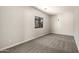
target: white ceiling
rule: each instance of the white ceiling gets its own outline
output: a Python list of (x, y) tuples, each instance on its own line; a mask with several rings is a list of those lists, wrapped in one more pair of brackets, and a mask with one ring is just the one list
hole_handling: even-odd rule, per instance
[(71, 12), (75, 9), (74, 8), (73, 6), (34, 6), (37, 8), (46, 13), (51, 15), (63, 13), (67, 12)]

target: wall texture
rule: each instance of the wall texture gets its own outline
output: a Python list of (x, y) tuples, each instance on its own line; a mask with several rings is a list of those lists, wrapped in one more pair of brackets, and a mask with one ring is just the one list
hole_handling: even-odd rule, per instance
[[(49, 16), (43, 13), (38, 10), (35, 9), (31, 7), (0, 7), (0, 29), (1, 27), (0, 32), (0, 49), (3, 49), (19, 44), (17, 43), (26, 41), (31, 40), (38, 37), (42, 35), (48, 34), (49, 32), (49, 23), (48, 19), (49, 21)], [(44, 17), (44, 28), (35, 29), (34, 26), (34, 17), (37, 16)]]

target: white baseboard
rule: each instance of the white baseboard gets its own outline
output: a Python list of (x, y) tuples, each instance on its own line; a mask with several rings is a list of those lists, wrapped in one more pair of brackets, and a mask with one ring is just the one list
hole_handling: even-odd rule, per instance
[[(77, 46), (78, 51), (79, 53), (79, 46), (76, 40), (75, 41)], [(75, 39), (75, 38), (74, 37), (74, 39)]]
[(57, 34), (69, 36), (73, 36), (75, 35), (71, 35), (60, 33), (51, 33), (53, 34)]
[(5, 47), (0, 49), (0, 51), (4, 51), (4, 50), (15, 46), (23, 43), (27, 42), (31, 40), (34, 40), (32, 39), (28, 39), (30, 40), (25, 40), (12, 45)]
[(19, 42), (16, 43), (12, 45), (10, 45), (6, 47), (0, 49), (0, 51), (3, 51), (7, 49), (15, 46), (21, 44), (29, 41), (40, 37), (48, 34), (43, 34), (37, 37), (34, 37), (30, 39)]
[[(77, 45), (77, 42), (76, 45), (77, 45), (77, 48), (79, 53), (79, 46)], [(76, 41), (75, 41), (76, 42)]]

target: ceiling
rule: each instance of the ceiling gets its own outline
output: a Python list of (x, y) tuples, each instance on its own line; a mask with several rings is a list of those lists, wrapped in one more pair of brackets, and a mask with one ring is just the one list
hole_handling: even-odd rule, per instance
[(37, 8), (42, 11), (50, 15), (60, 14), (63, 13), (71, 12), (75, 9), (74, 8), (73, 6), (35, 6), (35, 8)]

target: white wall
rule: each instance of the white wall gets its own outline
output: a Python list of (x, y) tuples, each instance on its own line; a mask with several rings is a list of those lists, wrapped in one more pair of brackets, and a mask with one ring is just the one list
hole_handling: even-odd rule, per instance
[[(51, 19), (51, 32), (53, 33), (60, 34), (69, 35), (73, 36), (74, 34), (74, 17), (73, 13), (69, 12), (71, 13), (67, 12), (65, 13), (64, 13), (52, 16)], [(59, 19), (59, 20), (58, 21), (58, 19)]]
[[(48, 15), (45, 14), (31, 7), (0, 7), (0, 29), (1, 27), (0, 32), (0, 49), (4, 49), (15, 45), (19, 43), (20, 42), (22, 42), (30, 40), (38, 37), (42, 35), (48, 34), (49, 32), (49, 24), (48, 26), (49, 22), (49, 20), (48, 22), (49, 18)], [(34, 27), (34, 16), (37, 16), (44, 17), (44, 28), (36, 29)]]
[(1, 30), (2, 28), (1, 33), (0, 45), (0, 49), (10, 45), (12, 45), (23, 40), (24, 38), (24, 27), (23, 23), (24, 25), (23, 20), (24, 16), (23, 15), (23, 8), (19, 7), (0, 7), (0, 14), (1, 28), (0, 26)]
[[(24, 17), (25, 22), (24, 20), (25, 24), (24, 22), (25, 26), (25, 39), (29, 38), (27, 39), (33, 39), (46, 34), (50, 33), (50, 28), (48, 27), (50, 27), (49, 23), (50, 25), (49, 20), (49, 16), (33, 8), (29, 7), (27, 7), (26, 9), (25, 7), (24, 13), (25, 19)], [(39, 28), (35, 29), (34, 26), (35, 28), (35, 22), (34, 18), (35, 20), (35, 16), (43, 17), (44, 18), (43, 22), (44, 22), (43, 28)]]
[[(76, 7), (71, 7), (72, 11), (69, 9), (71, 12), (69, 13), (70, 12), (59, 15), (55, 15), (51, 17), (51, 32), (54, 33), (61, 34), (70, 35), (74, 35), (74, 38), (79, 52), (79, 7), (77, 6), (78, 7), (74, 6)], [(58, 19), (59, 17), (59, 21), (58, 23)], [(67, 10), (68, 10), (68, 9), (67, 8)]]
[(74, 35), (75, 39), (78, 49), (79, 52), (79, 7), (75, 7), (75, 34)]

